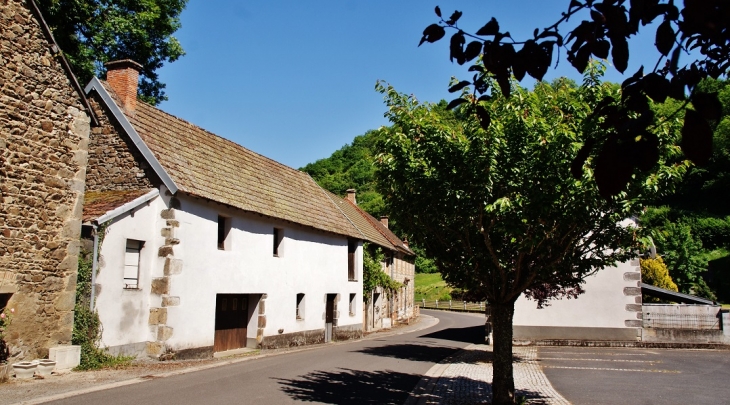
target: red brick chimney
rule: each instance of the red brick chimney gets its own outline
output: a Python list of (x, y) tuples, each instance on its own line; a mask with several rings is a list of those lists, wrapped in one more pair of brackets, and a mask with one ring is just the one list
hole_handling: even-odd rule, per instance
[(142, 68), (140, 64), (131, 60), (128, 59), (124, 60), (112, 61), (105, 64), (107, 71), (107, 77), (106, 81), (119, 98), (124, 109), (131, 113), (136, 109), (139, 72)]
[(387, 216), (381, 216), (380, 218), (380, 222), (387, 228), (388, 228), (389, 222), (389, 217)]
[(357, 205), (356, 198), (356, 190), (354, 189), (348, 189), (347, 191), (346, 189), (347, 196), (346, 198), (355, 205)]

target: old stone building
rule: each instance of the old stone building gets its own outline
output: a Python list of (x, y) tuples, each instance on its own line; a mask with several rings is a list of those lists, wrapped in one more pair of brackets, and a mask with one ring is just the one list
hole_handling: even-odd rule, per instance
[(46, 356), (50, 347), (71, 344), (73, 325), (78, 252), (90, 122), (94, 120), (87, 101), (33, 1), (3, 0), (0, 4), (0, 165), (0, 308), (7, 306), (15, 309), (15, 316), (6, 336), (13, 360), (40, 358)]
[(246, 347), (272, 348), (350, 339), (363, 335), (362, 246), (365, 241), (384, 245), (388, 249), (397, 249), (377, 227), (388, 229), (373, 217), (365, 218), (355, 206), (321, 188), (305, 173), (292, 169), (135, 99), (139, 65), (129, 60), (109, 63), (106, 82), (94, 77), (85, 90), (101, 124), (90, 135), (87, 183), (83, 214), (85, 226), (97, 229), (93, 264), (97, 271), (94, 306), (104, 327), (100, 344), (114, 353), (157, 356), (174, 352), (177, 357), (199, 356)]
[(382, 270), (392, 279), (402, 284), (400, 289), (391, 295), (386, 294), (379, 288), (374, 291), (370, 292), (370, 297), (365, 297), (369, 304), (365, 309), (364, 323), (366, 330), (375, 330), (383, 328), (387, 328), (400, 322), (405, 324), (418, 315), (418, 310), (414, 302), (415, 253), (410, 249), (407, 242), (400, 239), (389, 229), (388, 217), (382, 217), (378, 220), (357, 206), (356, 190), (350, 189), (343, 200), (332, 194), (333, 200), (338, 201), (339, 207), (352, 223), (366, 236), (366, 240), (382, 249), (385, 259), (381, 264)]

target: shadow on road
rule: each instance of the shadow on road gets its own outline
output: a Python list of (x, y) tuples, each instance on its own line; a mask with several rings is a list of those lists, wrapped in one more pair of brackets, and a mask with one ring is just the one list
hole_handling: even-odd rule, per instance
[(358, 352), (376, 356), (396, 358), (399, 359), (423, 362), (433, 362), (437, 363), (448, 356), (457, 352), (459, 348), (440, 347), (411, 344), (394, 344), (390, 345), (364, 348), (355, 352)]
[(419, 336), (419, 338), (427, 338), (447, 340), (461, 342), (477, 344), (484, 344), (485, 340), (485, 329), (483, 325), (477, 325), (477, 326), (458, 328), (450, 328), (424, 335)]
[[(387, 370), (369, 372), (347, 369), (340, 369), (334, 372), (315, 371), (297, 379), (277, 379), (282, 391), (294, 400), (335, 404), (403, 404), (421, 379), (421, 375), (396, 372)], [(463, 377), (442, 377), (435, 380), (432, 392), (421, 394), (421, 398), (427, 398), (429, 403), (488, 403), (491, 399), (492, 391), (490, 383)], [(517, 395), (529, 398), (531, 403), (540, 404), (544, 403), (540, 394), (534, 392), (520, 391)], [(427, 380), (420, 387), (429, 386), (428, 377), (422, 377)]]

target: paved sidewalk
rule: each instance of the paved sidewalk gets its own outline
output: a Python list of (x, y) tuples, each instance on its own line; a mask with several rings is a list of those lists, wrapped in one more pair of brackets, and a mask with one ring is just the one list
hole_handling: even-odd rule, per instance
[[(448, 405), (467, 404), (487, 404), (491, 399), (491, 384), (493, 373), (491, 358), (491, 346), (483, 345), (470, 345), (455, 355), (448, 358), (432, 368), (424, 377), (413, 392), (406, 405), (444, 404)], [(513, 347), (514, 363), (514, 378), (517, 395), (526, 397), (528, 404), (544, 404), (567, 405), (571, 404), (555, 390), (547, 379), (537, 361), (537, 348), (533, 347)]]

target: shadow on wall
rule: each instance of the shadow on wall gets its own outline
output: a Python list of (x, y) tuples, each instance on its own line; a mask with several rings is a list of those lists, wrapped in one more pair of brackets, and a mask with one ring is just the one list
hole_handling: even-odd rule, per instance
[[(396, 372), (386, 370), (369, 372), (347, 369), (340, 369), (332, 372), (316, 371), (296, 379), (278, 379), (282, 390), (294, 400), (301, 401), (337, 404), (403, 404), (421, 379), (422, 375)], [(425, 399), (430, 403), (444, 403), (454, 401), (454, 403), (487, 403), (491, 401), (492, 391), (490, 383), (463, 377), (441, 377), (436, 380), (432, 393), (421, 395), (421, 400)], [(518, 391), (517, 395), (524, 396), (537, 403), (543, 398), (535, 392)], [(426, 385), (432, 382), (424, 377)], [(459, 397), (455, 398), (455, 393), (459, 393)]]

